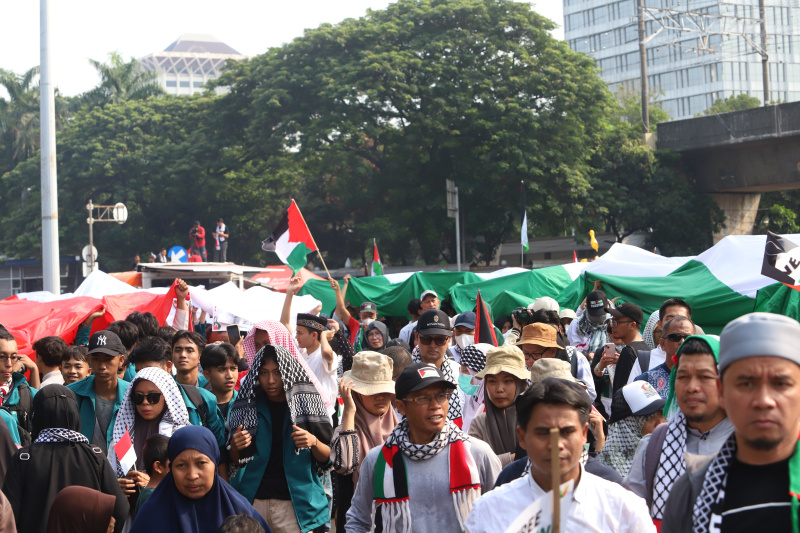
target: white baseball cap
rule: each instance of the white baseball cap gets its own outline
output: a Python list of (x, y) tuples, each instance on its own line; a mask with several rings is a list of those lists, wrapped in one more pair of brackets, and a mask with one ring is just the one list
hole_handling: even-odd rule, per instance
[(666, 400), (659, 395), (655, 388), (647, 382), (642, 380), (630, 383), (622, 388), (622, 393), (633, 415), (638, 416), (646, 416), (654, 413), (664, 407)]
[(545, 296), (545, 297), (536, 298), (532, 305), (528, 307), (535, 312), (539, 310), (554, 311), (558, 313), (560, 309), (558, 302), (554, 299), (550, 297)]
[(562, 309), (559, 314), (559, 318), (563, 319), (566, 318), (574, 319), (578, 318), (575, 311), (571, 309)]

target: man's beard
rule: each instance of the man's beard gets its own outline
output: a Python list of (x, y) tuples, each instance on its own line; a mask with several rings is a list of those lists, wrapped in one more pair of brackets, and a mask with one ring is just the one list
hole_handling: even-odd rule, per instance
[(770, 451), (775, 449), (783, 440), (782, 438), (761, 438), (757, 439), (744, 439), (748, 446), (755, 450), (762, 451)]

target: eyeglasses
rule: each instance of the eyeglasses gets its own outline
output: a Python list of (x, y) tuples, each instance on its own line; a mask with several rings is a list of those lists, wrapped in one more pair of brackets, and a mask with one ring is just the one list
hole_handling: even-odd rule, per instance
[(20, 357), (16, 355), (9, 356), (5, 355), (0, 355), (0, 362), (4, 363), (10, 360), (13, 364), (20, 360)]
[(632, 323), (635, 321), (631, 320), (623, 321), (615, 320), (611, 320), (610, 324), (611, 324), (612, 327), (615, 327), (619, 325), (628, 323)]
[(449, 337), (445, 336), (426, 336), (420, 335), (419, 338), (420, 343), (424, 345), (430, 345), (432, 341), (438, 346), (443, 346), (449, 341)]
[(147, 400), (148, 404), (153, 405), (157, 404), (160, 401), (162, 394), (161, 392), (150, 392), (146, 394), (138, 393), (134, 393), (132, 396), (133, 403), (136, 405), (140, 405), (144, 403), (145, 399)]
[(443, 404), (449, 400), (451, 396), (451, 392), (447, 392), (438, 394), (432, 397), (430, 396), (419, 396), (412, 398), (406, 398), (405, 401), (411, 401), (417, 404), (422, 406), (430, 404), (434, 398), (438, 404)]
[(535, 358), (539, 358), (543, 357), (546, 352), (547, 354), (547, 350), (546, 350), (539, 352), (527, 352), (523, 350), (524, 356), (527, 357)]
[(682, 334), (674, 333), (672, 334), (666, 335), (664, 338), (669, 341), (674, 342), (681, 342), (686, 338), (692, 335), (690, 334)]

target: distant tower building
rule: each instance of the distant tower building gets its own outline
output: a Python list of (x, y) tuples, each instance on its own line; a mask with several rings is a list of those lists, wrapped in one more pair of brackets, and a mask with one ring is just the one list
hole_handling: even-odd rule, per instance
[[(211, 35), (185, 34), (162, 51), (140, 58), (139, 62), (143, 69), (157, 73), (157, 81), (169, 95), (191, 95), (204, 91), (204, 84), (219, 77), (228, 59), (240, 61), (247, 57)], [(221, 88), (217, 88), (218, 94), (225, 91)]]
[[(705, 111), (716, 99), (745, 94), (763, 101), (762, 74), (762, 57), (754, 47), (760, 45), (759, 13), (758, 0), (645, 0), (646, 11), (647, 59), (649, 91), (673, 119), (689, 118)], [(636, 0), (563, 0), (565, 38), (571, 49), (591, 55), (599, 66), (603, 78), (614, 94), (620, 89), (636, 92), (640, 90), (640, 74)], [(800, 101), (800, 44), (796, 38), (800, 33), (800, 3), (796, 0), (766, 0), (767, 49), (769, 59), (770, 101)], [(719, 34), (709, 35), (695, 31), (699, 25)], [(692, 17), (680, 12), (702, 12), (704, 17)]]

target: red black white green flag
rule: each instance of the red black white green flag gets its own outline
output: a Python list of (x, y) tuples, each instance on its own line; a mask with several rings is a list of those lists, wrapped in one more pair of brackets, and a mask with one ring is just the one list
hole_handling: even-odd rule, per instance
[(498, 344), (493, 325), (487, 308), (483, 301), (481, 294), (479, 289), (477, 296), (475, 330), (474, 343), (486, 343), (494, 346), (498, 346)]
[(295, 276), (307, 263), (307, 253), (317, 251), (317, 246), (299, 209), (293, 199), (292, 203), (273, 232), (262, 244), (262, 250), (276, 253), (282, 262), (291, 268)]

